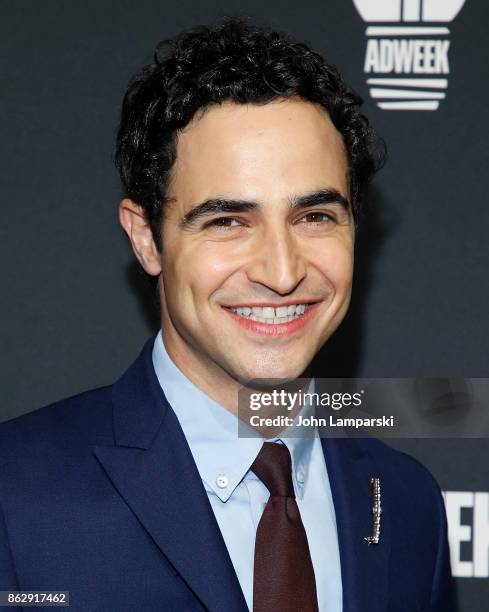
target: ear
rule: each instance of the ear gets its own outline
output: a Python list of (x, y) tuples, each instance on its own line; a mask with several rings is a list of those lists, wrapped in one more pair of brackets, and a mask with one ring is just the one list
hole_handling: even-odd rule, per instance
[(154, 241), (152, 231), (145, 212), (144, 208), (130, 199), (126, 198), (120, 202), (119, 209), (119, 221), (130, 239), (134, 253), (142, 266), (147, 273), (154, 276), (160, 274), (161, 270), (161, 256)]

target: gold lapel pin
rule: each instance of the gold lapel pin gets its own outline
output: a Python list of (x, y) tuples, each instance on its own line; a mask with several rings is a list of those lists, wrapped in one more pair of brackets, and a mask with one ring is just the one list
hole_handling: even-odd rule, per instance
[(370, 480), (370, 485), (372, 492), (374, 503), (372, 508), (373, 522), (373, 531), (372, 535), (364, 538), (365, 541), (369, 544), (378, 544), (380, 537), (380, 523), (382, 511), (381, 504), (380, 477), (372, 477)]

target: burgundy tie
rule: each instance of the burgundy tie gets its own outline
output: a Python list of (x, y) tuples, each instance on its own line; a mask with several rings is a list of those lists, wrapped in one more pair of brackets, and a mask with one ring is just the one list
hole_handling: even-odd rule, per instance
[(291, 458), (288, 448), (284, 444), (264, 443), (251, 469), (260, 479), (270, 492), (270, 496), (258, 525), (256, 535), (254, 563), (253, 612), (318, 612), (315, 578), (306, 535), (294, 493), (291, 471)]

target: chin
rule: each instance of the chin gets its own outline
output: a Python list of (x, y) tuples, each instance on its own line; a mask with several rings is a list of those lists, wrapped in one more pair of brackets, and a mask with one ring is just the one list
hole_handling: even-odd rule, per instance
[(256, 364), (255, 367), (250, 368), (242, 367), (242, 377), (244, 380), (263, 379), (277, 379), (285, 381), (291, 381), (296, 379), (301, 376), (304, 371), (307, 367), (308, 363), (301, 364), (279, 363), (273, 363), (273, 361), (264, 362)]

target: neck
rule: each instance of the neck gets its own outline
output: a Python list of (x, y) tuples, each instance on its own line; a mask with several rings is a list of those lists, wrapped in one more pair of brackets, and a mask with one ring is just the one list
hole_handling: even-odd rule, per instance
[(175, 337), (176, 333), (170, 333), (162, 327), (162, 336), (166, 351), (173, 362), (186, 377), (197, 387), (212, 399), (234, 414), (238, 414), (238, 390), (242, 385), (206, 355), (200, 352), (194, 347), (189, 346), (181, 337)]
[[(215, 362), (206, 354), (191, 346), (172, 328), (169, 332), (166, 326), (162, 326), (162, 336), (166, 351), (173, 362), (179, 369), (191, 382), (208, 396), (233, 414), (238, 415), (238, 392), (245, 384), (232, 376)], [(309, 365), (300, 378), (310, 378), (311, 369)]]

